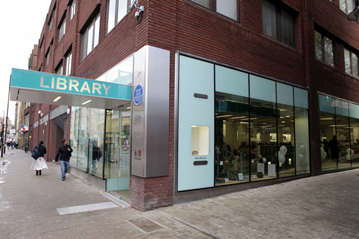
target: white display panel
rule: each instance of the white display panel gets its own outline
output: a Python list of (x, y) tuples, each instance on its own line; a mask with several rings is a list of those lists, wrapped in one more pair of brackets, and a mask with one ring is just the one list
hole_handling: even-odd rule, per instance
[[(179, 77), (178, 134), (178, 191), (197, 189), (210, 187), (214, 187), (214, 65), (206, 62), (183, 56), (179, 56)], [(202, 126), (200, 127), (191, 127), (193, 126)]]
[(209, 127), (207, 126), (192, 126), (192, 140), (191, 138), (192, 145), (192, 149), (191, 151), (192, 155), (209, 155)]

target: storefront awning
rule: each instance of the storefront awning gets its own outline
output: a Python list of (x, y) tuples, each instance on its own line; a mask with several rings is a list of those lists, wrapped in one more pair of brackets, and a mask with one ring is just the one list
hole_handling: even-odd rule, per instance
[(74, 106), (109, 109), (116, 108), (131, 101), (131, 86), (93, 80), (68, 76), (52, 74), (41, 72), (16, 69), (12, 69), (12, 72), (10, 86), (10, 100), (15, 101), (49, 104), (60, 105)]

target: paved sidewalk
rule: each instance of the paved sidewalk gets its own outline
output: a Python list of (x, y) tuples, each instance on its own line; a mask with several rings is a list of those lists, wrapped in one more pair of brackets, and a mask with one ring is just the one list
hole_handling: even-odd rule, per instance
[[(99, 193), (98, 189), (71, 175), (67, 176), (66, 181), (62, 182), (59, 165), (48, 162), (49, 169), (43, 171), (43, 175), (35, 177), (35, 172), (29, 170), (31, 163), (30, 153), (25, 154), (23, 150), (8, 150), (0, 163), (0, 238), (50, 238), (54, 239), (71, 238), (193, 238), (359, 238), (359, 169), (307, 178), (270, 186), (233, 193), (214, 198), (176, 205), (143, 213), (133, 208), (125, 208), (113, 202)], [(67, 212), (76, 209), (80, 212), (67, 214)], [(102, 209), (99, 207), (108, 205), (112, 208)], [(3, 162), (7, 162), (5, 166), (1, 166)], [(91, 207), (91, 212), (85, 209)]]

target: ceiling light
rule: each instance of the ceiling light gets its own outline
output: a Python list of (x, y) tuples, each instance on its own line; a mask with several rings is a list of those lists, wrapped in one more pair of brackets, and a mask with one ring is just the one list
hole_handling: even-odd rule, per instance
[(89, 100), (87, 101), (82, 103), (82, 105), (84, 105), (91, 102), (93, 100)]
[(286, 117), (290, 117), (288, 114)]
[(233, 115), (223, 115), (219, 116), (216, 116), (216, 118), (227, 117), (231, 117)]
[(59, 96), (53, 100), (53, 102), (57, 102), (60, 98), (61, 100), (61, 96)]
[(282, 123), (285, 123), (285, 121), (282, 121)]
[(242, 116), (238, 117), (233, 117), (230, 119), (242, 119), (248, 117), (246, 116)]
[(320, 118), (320, 120), (332, 120), (334, 118), (330, 117), (326, 117), (328, 118)]
[(131, 109), (131, 107), (127, 107), (126, 109)]

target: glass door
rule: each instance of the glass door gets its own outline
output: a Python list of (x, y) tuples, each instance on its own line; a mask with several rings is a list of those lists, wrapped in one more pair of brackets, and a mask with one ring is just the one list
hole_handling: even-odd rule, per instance
[(121, 110), (106, 110), (106, 121), (105, 144), (105, 177), (107, 180), (107, 191), (116, 191), (124, 197), (130, 198), (129, 191), (130, 163), (130, 115), (131, 111), (130, 104), (122, 106)]

